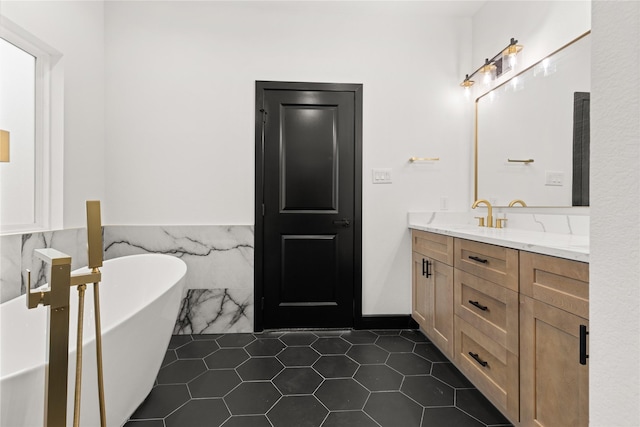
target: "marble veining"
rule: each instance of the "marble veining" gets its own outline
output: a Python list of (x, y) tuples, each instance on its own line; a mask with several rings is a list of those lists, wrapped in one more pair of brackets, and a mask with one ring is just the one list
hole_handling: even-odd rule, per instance
[[(472, 213), (457, 213), (453, 215), (439, 214), (434, 217), (431, 213), (409, 213), (408, 218), (408, 224), (409, 228), (447, 235), (517, 249), (584, 262), (589, 262), (589, 235), (571, 233), (577, 223), (581, 230), (588, 229), (588, 217), (586, 225), (583, 217), (578, 216), (574, 217), (564, 215), (516, 214), (507, 214), (508, 227), (503, 229), (483, 227), (479, 227), (471, 217)], [(518, 219), (530, 226), (526, 228), (518, 228)], [(532, 223), (537, 224), (537, 228), (531, 227)]]
[(253, 292), (240, 289), (186, 289), (176, 324), (174, 328), (174, 334), (203, 334), (252, 331), (253, 325)]
[[(182, 259), (188, 264), (182, 307), (175, 326), (174, 334), (238, 332), (253, 332), (254, 226), (103, 226), (105, 260), (134, 254), (153, 253), (171, 254)], [(34, 256), (33, 250), (43, 248), (54, 248), (72, 256), (72, 270), (87, 264), (87, 252), (86, 228), (3, 236), (0, 237), (0, 302), (8, 301), (25, 293), (27, 280), (26, 269), (32, 270), (32, 287), (37, 287), (49, 282), (49, 267)]]
[(254, 237), (254, 230), (252, 226), (107, 226), (105, 230), (105, 255), (107, 259), (123, 256), (144, 253), (158, 253), (169, 254), (183, 259), (187, 265), (187, 272), (185, 278), (185, 291), (181, 308), (173, 334), (193, 334), (253, 331)]

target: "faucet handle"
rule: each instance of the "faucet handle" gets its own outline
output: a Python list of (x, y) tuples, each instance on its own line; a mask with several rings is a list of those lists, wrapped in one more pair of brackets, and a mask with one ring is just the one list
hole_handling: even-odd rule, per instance
[(478, 219), (478, 226), (483, 227), (485, 227), (485, 218), (483, 217), (473, 217), (477, 219)]
[(505, 218), (496, 218), (496, 228), (503, 228), (504, 222), (505, 222), (509, 219)]
[(31, 292), (31, 271), (27, 269), (27, 274), (26, 295), (26, 304), (28, 309), (32, 309), (36, 307), (41, 304), (45, 305), (49, 305), (49, 292), (45, 291)]

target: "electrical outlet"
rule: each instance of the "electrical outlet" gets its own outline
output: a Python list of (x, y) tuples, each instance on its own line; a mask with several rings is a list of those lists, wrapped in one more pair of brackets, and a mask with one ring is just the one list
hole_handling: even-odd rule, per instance
[(392, 183), (391, 169), (386, 168), (384, 169), (372, 169), (372, 182), (375, 184), (388, 184)]
[(546, 179), (545, 184), (547, 186), (563, 186), (564, 184), (564, 173), (560, 171), (546, 171), (545, 174)]

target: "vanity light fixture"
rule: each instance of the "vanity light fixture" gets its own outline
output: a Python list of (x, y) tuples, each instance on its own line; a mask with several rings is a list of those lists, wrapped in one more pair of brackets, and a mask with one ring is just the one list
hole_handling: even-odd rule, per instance
[(511, 37), (510, 44), (507, 48), (503, 50), (502, 54), (504, 59), (507, 59), (509, 64), (512, 68), (516, 65), (517, 61), (517, 55), (523, 48), (523, 46), (517, 44), (517, 40)]
[(10, 132), (4, 130), (0, 130), (0, 162), (10, 162)]
[[(471, 78), (478, 73), (484, 74), (483, 81), (486, 85), (487, 84), (496, 77), (495, 75), (498, 69), (498, 62), (502, 63), (504, 59), (508, 59), (508, 63), (512, 69), (516, 62), (516, 57), (523, 48), (523, 45), (517, 45), (518, 41), (511, 37), (510, 43), (493, 57), (485, 59), (485, 63), (477, 69), (472, 74), (466, 74), (464, 79), (460, 86), (468, 90), (475, 82)], [(505, 67), (501, 66), (501, 70)]]

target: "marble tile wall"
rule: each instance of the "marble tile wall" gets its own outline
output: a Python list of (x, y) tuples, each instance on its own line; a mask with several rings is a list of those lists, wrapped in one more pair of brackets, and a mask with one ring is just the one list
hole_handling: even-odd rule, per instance
[(72, 257), (72, 270), (87, 265), (87, 242), (86, 229), (81, 229), (70, 229), (38, 233), (32, 233), (0, 236), (0, 303), (16, 298), (26, 292), (27, 276), (27, 269), (31, 270), (31, 287), (35, 288), (43, 285), (49, 281), (50, 268), (42, 261), (35, 256), (34, 250), (42, 248), (54, 248)]
[(169, 254), (183, 259), (187, 265), (184, 294), (181, 308), (174, 330), (174, 334), (203, 334), (229, 332), (253, 332), (253, 313), (254, 231), (253, 226), (107, 226), (104, 233), (105, 259), (141, 253), (158, 253)]
[[(182, 304), (173, 334), (194, 334), (253, 331), (253, 280), (254, 226), (105, 226), (103, 230), (105, 253), (105, 260), (133, 254), (150, 253), (169, 254), (183, 259), (188, 267)], [(72, 270), (87, 265), (86, 244), (86, 228), (0, 237), (0, 302), (8, 301), (25, 293), (27, 278), (26, 269), (32, 270), (32, 289), (48, 282), (49, 268), (32, 254), (34, 249), (51, 247), (72, 256)]]

